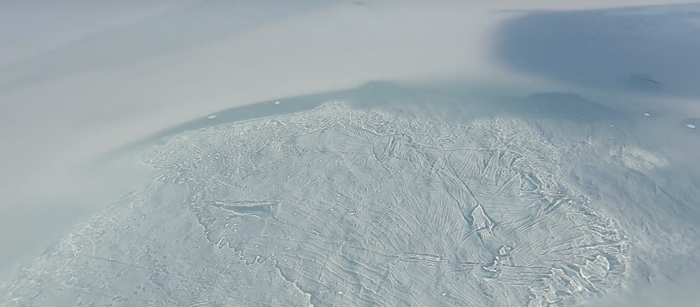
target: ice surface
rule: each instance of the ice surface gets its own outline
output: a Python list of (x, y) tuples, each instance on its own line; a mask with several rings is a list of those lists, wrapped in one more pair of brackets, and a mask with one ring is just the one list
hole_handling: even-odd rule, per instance
[(614, 290), (623, 284), (628, 268), (628, 239), (612, 218), (592, 208), (592, 201), (563, 180), (560, 154), (554, 145), (529, 129), (521, 120), (503, 118), (481, 119), (467, 125), (435, 122), (398, 116), (380, 111), (359, 111), (334, 101), (310, 111), (214, 126), (178, 134), (165, 144), (154, 146), (142, 156), (153, 168), (152, 181), (100, 214), (26, 269), (18, 281), (4, 291), (3, 306), (125, 306), (232, 306), (530, 306), (569, 305), (584, 298)]
[[(123, 14), (137, 4), (74, 9), (62, 2), (60, 11), (32, 5), (25, 11), (8, 2), (3, 35), (0, 104), (1, 174), (0, 251), (0, 306), (174, 306), (417, 305), (530, 306), (588, 304), (588, 297), (645, 293), (665, 307), (679, 301), (673, 291), (656, 296), (662, 284), (697, 292), (700, 248), (697, 154), (699, 147), (698, 5), (638, 7), (667, 0), (434, 2), (419, 6), (413, 1), (305, 1), (305, 5), (188, 0)], [(157, 136), (177, 134), (170, 142), (150, 148), (144, 159), (152, 166), (152, 182), (130, 181), (136, 168), (92, 158), (115, 149), (161, 131)], [(323, 95), (375, 109), (378, 103), (422, 102), (436, 108), (448, 101), (465, 108), (439, 110), (444, 119), (419, 112), (420, 121), (407, 108), (396, 112), (362, 111), (332, 104), (311, 112), (277, 116), (292, 109), (308, 111)], [(31, 262), (47, 244), (65, 236), (73, 222), (83, 221), (135, 182), (143, 185), (69, 235), (45, 255)], [(356, 86), (372, 80), (426, 82), (443, 89), (426, 94), (419, 88), (394, 88), (376, 82), (356, 91)], [(84, 164), (119, 170), (115, 176), (82, 174)], [(5, 285), (4, 274), (14, 274), (15, 262), (30, 263), (18, 278)], [(251, 113), (274, 115), (266, 118), (205, 128), (246, 118)], [(486, 94), (483, 102), (460, 94), (473, 91)], [(170, 10), (187, 2), (193, 6)]]

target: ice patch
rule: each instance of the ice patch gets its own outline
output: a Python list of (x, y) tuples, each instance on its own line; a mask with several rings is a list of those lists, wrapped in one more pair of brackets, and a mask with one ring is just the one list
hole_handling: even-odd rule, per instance
[(153, 166), (153, 180), (62, 241), (59, 247), (36, 261), (15, 284), (0, 292), (2, 306), (76, 305), (192, 306), (198, 304), (224, 306), (424, 306), (431, 303), (456, 306), (539, 306), (564, 305), (619, 287), (627, 275), (627, 239), (612, 219), (590, 208), (590, 200), (564, 182), (557, 148), (515, 119), (482, 119), (465, 126), (398, 117), (384, 112), (351, 110), (341, 103), (329, 103), (312, 111), (215, 126), (181, 134), (143, 154), (144, 161)]

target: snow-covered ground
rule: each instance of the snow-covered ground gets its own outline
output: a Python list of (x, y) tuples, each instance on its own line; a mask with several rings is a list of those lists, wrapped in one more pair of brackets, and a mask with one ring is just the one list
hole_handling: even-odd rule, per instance
[(640, 293), (651, 307), (693, 303), (700, 243), (700, 174), (696, 157), (700, 147), (700, 68), (695, 58), (700, 46), (700, 5), (645, 6), (654, 1), (503, 1), (465, 2), (379, 1), (310, 1), (267, 3), (256, 1), (186, 1), (108, 6), (4, 4), (0, 76), (0, 197), (0, 278), (0, 306), (310, 306), (459, 306), (640, 305)]

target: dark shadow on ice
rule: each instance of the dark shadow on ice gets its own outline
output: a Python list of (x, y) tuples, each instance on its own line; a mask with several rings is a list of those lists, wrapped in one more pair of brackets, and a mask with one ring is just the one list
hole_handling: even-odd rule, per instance
[(491, 89), (481, 84), (447, 84), (423, 86), (405, 85), (388, 81), (373, 81), (352, 89), (332, 91), (314, 94), (283, 98), (223, 110), (215, 113), (215, 118), (202, 117), (170, 128), (127, 146), (123, 150), (138, 150), (166, 140), (171, 136), (188, 131), (235, 122), (311, 110), (329, 101), (340, 101), (351, 107), (361, 109), (384, 109), (400, 116), (419, 116), (436, 120), (465, 123), (477, 118), (500, 116), (514, 117), (526, 120), (549, 119), (589, 124), (613, 123), (620, 124), (628, 121), (628, 117), (622, 112), (572, 93), (536, 93), (523, 97), (502, 92), (497, 89)]
[(684, 97), (700, 97), (700, 4), (686, 4), (599, 10), (565, 11), (546, 11), (525, 13), (503, 24), (496, 32), (494, 52), (498, 60), (517, 70), (542, 76), (562, 82), (594, 89), (625, 93), (638, 93)]
[(0, 76), (4, 76), (0, 84), (0, 92), (55, 80), (86, 72), (124, 67), (152, 58), (169, 54), (223, 39), (240, 32), (254, 28), (324, 6), (333, 4), (335, 0), (329, 1), (315, 0), (299, 2), (279, 1), (272, 3), (248, 0), (240, 1), (208, 0), (181, 9), (145, 20), (136, 24), (102, 32), (65, 45), (15, 64), (0, 68)]
[(393, 102), (400, 104), (408, 104), (420, 101), (421, 97), (419, 91), (403, 87), (391, 82), (381, 81), (373, 81), (356, 88), (283, 98), (255, 103), (243, 106), (226, 109), (215, 113), (215, 118), (198, 118), (162, 131), (131, 145), (141, 148), (161, 141), (171, 136), (188, 131), (196, 130), (212, 126), (248, 120), (285, 114), (308, 111), (320, 106), (324, 103), (332, 101), (341, 101), (349, 105), (362, 108), (368, 108), (391, 104)]

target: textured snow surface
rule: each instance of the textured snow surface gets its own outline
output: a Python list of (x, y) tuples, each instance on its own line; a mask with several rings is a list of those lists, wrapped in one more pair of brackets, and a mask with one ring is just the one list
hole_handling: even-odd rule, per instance
[[(34, 262), (17, 281), (0, 293), (1, 306), (454, 306), (535, 306), (568, 305), (592, 296), (619, 289), (629, 272), (627, 238), (614, 220), (594, 208), (596, 204), (563, 180), (560, 150), (518, 120), (502, 118), (480, 119), (464, 125), (393, 116), (385, 112), (355, 110), (333, 101), (311, 111), (226, 124), (181, 133), (143, 153), (143, 160), (153, 168), (152, 181), (93, 218), (88, 224), (62, 240), (55, 249)], [(664, 165), (663, 159), (639, 149), (627, 148), (618, 153), (626, 165), (642, 169)]]

